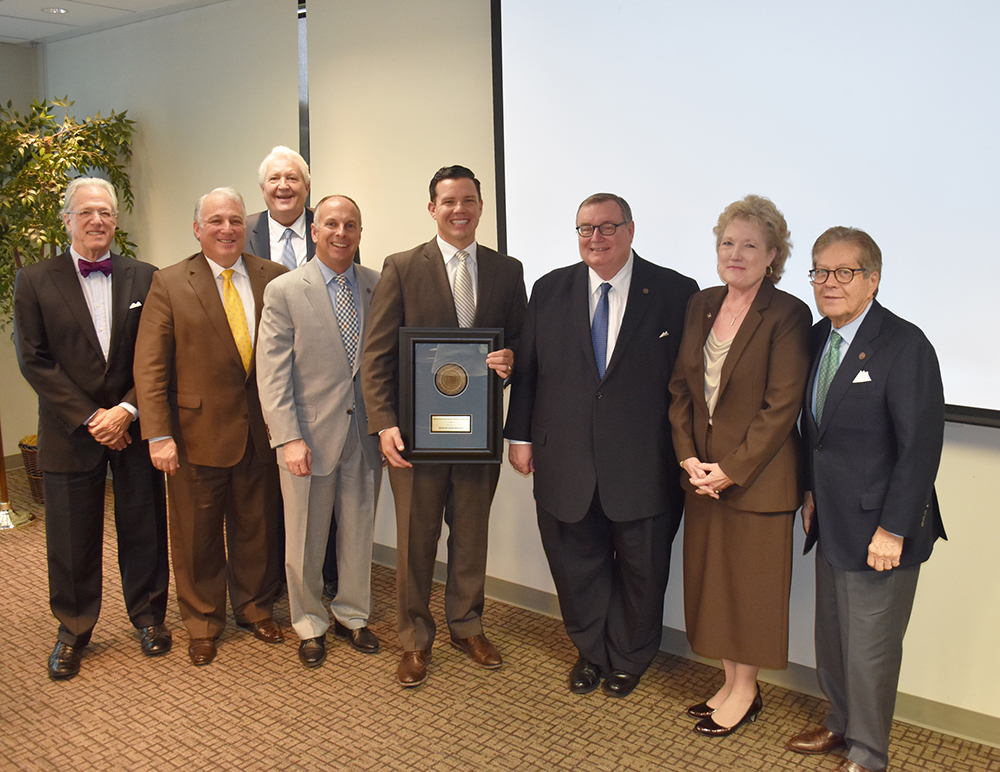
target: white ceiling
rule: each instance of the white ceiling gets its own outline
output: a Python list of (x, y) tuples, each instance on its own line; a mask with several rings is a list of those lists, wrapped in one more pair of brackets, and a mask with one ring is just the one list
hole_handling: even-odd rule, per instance
[[(41, 43), (50, 42), (189, 9), (213, 4), (224, 0), (103, 0), (99, 2), (89, 2), (85, 0), (0, 0), (0, 42), (15, 44)], [(54, 7), (64, 9), (66, 13), (52, 14), (43, 9)]]

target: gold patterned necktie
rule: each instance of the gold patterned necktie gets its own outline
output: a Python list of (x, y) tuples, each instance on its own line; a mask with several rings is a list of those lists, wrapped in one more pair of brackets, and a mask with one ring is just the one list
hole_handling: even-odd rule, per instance
[(459, 262), (454, 284), (454, 300), (460, 328), (467, 328), (472, 327), (476, 309), (473, 293), (471, 278), (467, 265), (468, 253), (460, 249), (456, 254)]
[(226, 316), (245, 369), (249, 371), (252, 354), (252, 347), (245, 313), (241, 297), (232, 281), (233, 269), (222, 270), (224, 281), (223, 293)]

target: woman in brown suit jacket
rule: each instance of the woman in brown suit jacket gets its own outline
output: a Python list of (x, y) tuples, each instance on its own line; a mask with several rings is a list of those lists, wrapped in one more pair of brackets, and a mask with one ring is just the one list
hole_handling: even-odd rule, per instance
[(787, 667), (788, 611), (794, 514), (802, 499), (798, 421), (809, 368), (808, 343), (812, 315), (804, 302), (775, 288), (791, 248), (786, 221), (770, 200), (752, 195), (728, 206), (714, 230), (717, 240), (718, 272), (725, 285), (698, 292), (689, 303), (682, 342), (670, 386), (673, 441), (686, 493), (684, 539), (685, 618), (689, 645), (700, 656), (722, 659), (726, 677), (723, 687), (705, 702), (692, 706), (687, 713), (701, 720), (694, 729), (710, 737), (730, 734), (761, 711), (761, 696), (755, 680), (760, 667), (775, 669)]

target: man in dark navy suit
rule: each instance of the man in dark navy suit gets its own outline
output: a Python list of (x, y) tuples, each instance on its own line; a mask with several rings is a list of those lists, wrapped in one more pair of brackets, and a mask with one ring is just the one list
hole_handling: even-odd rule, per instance
[(99, 178), (78, 178), (69, 184), (64, 197), (63, 218), (72, 241), (69, 252), (21, 269), (15, 283), (15, 342), (20, 369), (39, 397), (39, 462), (42, 467), (51, 610), (60, 623), (57, 643), (47, 665), (51, 679), (68, 679), (79, 673), (81, 652), (89, 643), (101, 607), (105, 483), (109, 463), (113, 474), (115, 520), (123, 591), (130, 620), (140, 632), (142, 652), (150, 657), (165, 654), (172, 646), (171, 634), (164, 625), (168, 582), (166, 511), (163, 475), (151, 465), (146, 442), (141, 439), (133, 378), (134, 338), (155, 267), (110, 252), (116, 228), (117, 202), (114, 187)]
[(883, 267), (880, 249), (867, 232), (838, 226), (823, 233), (814, 245), (811, 276), (818, 310), (825, 318), (814, 326), (812, 341), (814, 360), (802, 421), (808, 456), (807, 492), (802, 512), (807, 535), (806, 552), (816, 543), (816, 653), (819, 684), (832, 704), (824, 724), (790, 739), (790, 750), (812, 755), (846, 747), (847, 755), (834, 769), (846, 772), (875, 772), (888, 766), (888, 745), (902, 655), (902, 642), (912, 607), (920, 565), (929, 558), (936, 539), (945, 537), (934, 487), (943, 444), (944, 396), (938, 361), (932, 345), (917, 327), (893, 314), (875, 300)]
[(681, 519), (683, 499), (668, 419), (669, 383), (680, 342), (688, 300), (698, 289), (694, 280), (640, 258), (631, 248), (635, 226), (628, 204), (618, 195), (603, 193), (588, 197), (578, 208), (576, 228), (581, 261), (540, 278), (533, 289), (516, 358), (505, 436), (510, 440), (510, 463), (522, 474), (534, 473), (534, 490), (540, 534), (555, 584), (566, 629), (580, 656), (569, 677), (569, 690), (582, 695), (602, 685), (608, 695), (621, 698), (632, 692), (659, 649), (671, 545)]

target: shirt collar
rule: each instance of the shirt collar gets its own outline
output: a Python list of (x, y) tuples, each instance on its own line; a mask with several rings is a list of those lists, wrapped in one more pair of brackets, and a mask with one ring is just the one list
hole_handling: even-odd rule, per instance
[(593, 294), (597, 292), (602, 284), (606, 281), (619, 293), (625, 294), (625, 289), (629, 286), (634, 260), (634, 252), (630, 251), (629, 257), (624, 265), (616, 275), (609, 280), (602, 279), (593, 269), (588, 267), (588, 271), (590, 286), (590, 293)]
[(850, 322), (839, 328), (833, 328), (831, 323), (831, 332), (836, 331), (843, 341), (849, 347), (852, 341), (872, 306), (872, 301), (870, 301), (863, 312), (856, 318)]
[[(445, 241), (438, 235), (436, 239), (445, 264), (455, 257), (456, 253), (459, 251), (458, 248)], [(464, 251), (468, 253), (469, 256), (468, 261), (476, 262), (477, 246), (477, 242), (473, 241)]]
[(295, 235), (300, 238), (306, 239), (306, 228), (305, 209), (291, 226), (285, 226), (273, 219), (269, 211), (267, 216), (268, 218), (270, 236), (274, 239), (279, 240), (283, 237), (286, 227), (290, 227)]
[[(80, 270), (79, 263), (82, 260), (87, 260), (71, 246), (70, 248), (70, 252), (74, 262), (74, 266), (77, 273), (82, 275)], [(98, 258), (98, 261), (106, 259), (110, 257), (111, 254), (110, 249), (108, 251)]]
[[(205, 258), (216, 279), (221, 276), (223, 271), (227, 269), (212, 260), (205, 255)], [(231, 266), (235, 273), (238, 273), (248, 277), (248, 273), (242, 255), (238, 259), (235, 264)]]
[(325, 264), (317, 258), (315, 258), (326, 285), (328, 285), (339, 275), (343, 275), (346, 279), (348, 283), (352, 288), (357, 286), (357, 282), (355, 270), (353, 262), (342, 274), (339, 274)]

